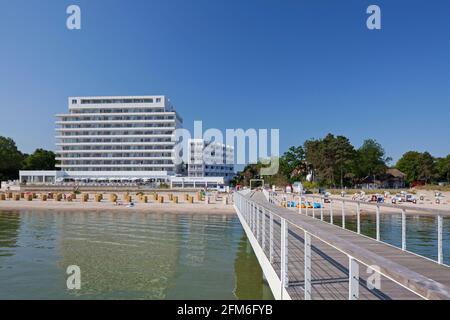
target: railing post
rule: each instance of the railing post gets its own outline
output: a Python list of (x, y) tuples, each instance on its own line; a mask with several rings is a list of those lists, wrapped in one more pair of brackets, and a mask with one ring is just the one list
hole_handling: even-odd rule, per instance
[(246, 200), (246, 210), (247, 222), (249, 225), (250, 226), (251, 219), (250, 214), (251, 213), (250, 208), (250, 204), (248, 200)]
[(342, 201), (342, 228), (345, 229), (345, 201)]
[(443, 217), (440, 215), (437, 216), (438, 222), (438, 245), (438, 262), (439, 264), (443, 264)]
[(254, 210), (253, 205), (254, 204), (250, 202), (250, 228), (252, 231), (252, 233), (254, 233), (253, 216)]
[(246, 216), (246, 220), (248, 225), (250, 226), (250, 205), (248, 200), (245, 200), (245, 204)]
[(299, 206), (299, 213), (302, 214), (302, 197), (300, 193)]
[(376, 240), (379, 241), (380, 241), (380, 207), (377, 203), (376, 210)]
[(359, 234), (361, 233), (361, 229), (360, 212), (360, 204), (361, 203), (357, 202), (357, 209), (356, 207), (357, 213), (357, 233)]
[(357, 261), (351, 257), (349, 255), (349, 300), (358, 300), (359, 298), (359, 266)]
[(247, 211), (248, 220), (248, 224), (250, 228), (250, 230), (252, 229), (251, 220), (251, 205), (249, 201), (247, 199), (247, 205), (248, 213)]
[(244, 217), (247, 224), (248, 224), (248, 204), (245, 198), (244, 201), (243, 205), (244, 213)]
[(273, 215), (270, 211), (269, 214), (269, 251), (269, 260), (272, 265), (273, 262)]
[(289, 280), (288, 279), (288, 229), (287, 224), (285, 219), (281, 218), (281, 270), (280, 274), (281, 286), (281, 295), (283, 295), (283, 293), (283, 289), (288, 287)]
[(253, 206), (253, 233), (255, 236), (256, 238), (257, 228), (257, 208), (255, 203)]
[(314, 202), (314, 197), (310, 198), (312, 199), (312, 217), (315, 218), (315, 209), (314, 205), (315, 201)]
[(321, 221), (325, 220), (324, 219), (323, 210), (324, 212), (324, 200), (325, 199), (321, 198), (321, 204), (320, 213)]
[(333, 201), (334, 200), (330, 199), (330, 223), (333, 224)]
[(402, 221), (402, 250), (405, 251), (406, 249), (406, 210), (404, 209), (402, 209), (402, 213), (401, 217)]
[(259, 212), (259, 208), (258, 206), (254, 206), (256, 207), (256, 235), (257, 241), (259, 244), (260, 236), (260, 225)]
[(305, 231), (304, 236), (304, 299), (307, 300), (311, 300), (311, 238), (310, 234)]
[(265, 250), (265, 233), (266, 235), (265, 228), (265, 209), (263, 208), (261, 208), (262, 212), (261, 216), (262, 220), (262, 247), (263, 253)]
[(308, 215), (308, 203), (306, 195), (305, 197), (305, 213), (307, 217)]

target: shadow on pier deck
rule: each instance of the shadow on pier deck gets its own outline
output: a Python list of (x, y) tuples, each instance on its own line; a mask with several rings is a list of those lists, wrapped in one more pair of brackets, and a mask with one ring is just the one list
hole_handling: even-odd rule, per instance
[(256, 254), (274, 295), (278, 299), (316, 299), (329, 300), (358, 299), (362, 300), (419, 299), (450, 299), (450, 271), (449, 267), (370, 238), (308, 216), (275, 205), (269, 202), (263, 192), (251, 191), (235, 193), (235, 207), (242, 224)]

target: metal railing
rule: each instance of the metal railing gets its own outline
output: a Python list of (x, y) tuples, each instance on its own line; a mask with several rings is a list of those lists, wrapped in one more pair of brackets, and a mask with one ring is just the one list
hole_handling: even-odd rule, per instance
[[(329, 247), (344, 255), (348, 262), (348, 270), (346, 274), (348, 286), (347, 299), (356, 300), (360, 298), (360, 286), (365, 283), (359, 274), (360, 265), (364, 265), (389, 281), (403, 288), (417, 298), (430, 299), (450, 298), (450, 293), (444, 289), (433, 292), (434, 288), (441, 288), (439, 284), (430, 279), (411, 272), (409, 269), (396, 265), (392, 267), (403, 279), (391, 277), (385, 268), (375, 268), (373, 262), (377, 260), (377, 256), (373, 255), (366, 259), (363, 255), (355, 256), (355, 247), (348, 249), (327, 238), (326, 233), (316, 234), (307, 228), (292, 223), (275, 212), (278, 208), (273, 206), (281, 202), (271, 193), (263, 192), (268, 200), (268, 205), (259, 201), (254, 200), (249, 197), (250, 192), (234, 192), (234, 203), (242, 222), (246, 224), (270, 263), (277, 273), (282, 288), (288, 289), (291, 284), (289, 277), (291, 264), (289, 253), (290, 247), (300, 248), (303, 253), (303, 282), (303, 299), (309, 300), (314, 298), (312, 289), (313, 283), (312, 272), (313, 274), (312, 252), (318, 250), (312, 245), (313, 241)], [(410, 281), (406, 278), (408, 273), (414, 275), (414, 281)], [(301, 237), (292, 237), (292, 231), (303, 236)], [(384, 294), (380, 293), (377, 297), (382, 298)], [(323, 217), (322, 209), (319, 217)], [(274, 232), (276, 225), (278, 233)], [(313, 208), (312, 216), (316, 213)], [(282, 296), (282, 290), (278, 296)], [(289, 242), (289, 235), (291, 235), (291, 239)], [(300, 213), (302, 209), (300, 205)]]
[[(341, 203), (341, 218), (342, 228), (346, 230), (346, 220), (348, 205), (352, 204), (356, 213), (356, 233), (362, 235), (361, 230), (361, 206), (367, 206), (374, 208), (375, 214), (375, 239), (389, 245), (391, 244), (381, 239), (380, 226), (381, 216), (383, 215), (382, 208), (396, 209), (401, 216), (401, 245), (399, 246), (402, 250), (436, 262), (445, 266), (444, 261), (443, 230), (443, 217), (450, 217), (450, 211), (446, 210), (407, 205), (396, 205), (392, 204), (368, 202), (349, 199), (341, 199), (334, 197), (327, 197), (315, 195), (289, 195), (294, 201), (297, 199), (298, 212), (317, 219), (324, 221), (325, 211), (328, 211), (329, 223), (334, 224), (334, 219), (336, 215), (334, 211), (333, 205), (337, 203)], [(416, 215), (421, 213), (425, 213), (430, 217), (436, 218), (437, 250), (437, 260), (418, 254), (412, 251), (407, 250), (407, 215)], [(271, 203), (281, 206), (284, 201), (279, 199), (278, 194), (265, 191), (265, 195)], [(315, 208), (314, 202), (320, 205), (320, 208)], [(318, 209), (321, 214), (315, 214)], [(396, 214), (390, 211), (389, 215)], [(307, 203), (312, 204), (312, 209)], [(328, 203), (328, 208), (325, 207)]]

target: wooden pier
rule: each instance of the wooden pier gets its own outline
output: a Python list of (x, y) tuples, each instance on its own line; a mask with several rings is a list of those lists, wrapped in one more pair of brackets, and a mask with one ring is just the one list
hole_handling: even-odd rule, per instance
[(352, 299), (371, 300), (450, 299), (450, 267), (376, 240), (331, 224), (270, 203), (265, 195), (258, 191), (243, 191), (235, 194), (235, 208), (253, 247), (274, 295), (278, 299), (311, 299), (334, 300)]

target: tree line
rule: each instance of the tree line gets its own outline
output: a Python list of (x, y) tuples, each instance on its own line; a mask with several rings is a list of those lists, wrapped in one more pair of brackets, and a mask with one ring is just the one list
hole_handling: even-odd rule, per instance
[[(386, 172), (392, 159), (386, 156), (385, 151), (381, 145), (374, 139), (366, 139), (360, 148), (355, 148), (346, 137), (329, 134), (321, 139), (312, 139), (305, 141), (302, 146), (294, 146), (288, 149), (279, 159), (279, 172), (273, 176), (262, 177), (268, 184), (287, 185), (297, 181), (311, 181), (318, 186), (331, 187), (351, 187), (369, 178), (378, 178)], [(55, 170), (56, 161), (54, 152), (38, 148), (31, 154), (22, 153), (17, 147), (13, 139), (0, 136), (0, 181), (18, 179), (19, 170)], [(440, 182), (450, 183), (450, 154), (445, 157), (434, 157), (428, 152), (407, 151), (393, 167), (398, 169), (406, 174), (406, 183), (411, 184), (418, 181), (429, 184)], [(251, 179), (260, 178), (259, 172), (263, 164), (259, 163), (248, 165), (234, 177), (232, 184), (248, 185)]]
[(405, 153), (394, 166), (390, 166), (391, 158), (386, 156), (384, 148), (374, 139), (364, 140), (361, 147), (355, 148), (351, 143), (349, 139), (344, 136), (329, 134), (321, 139), (312, 139), (305, 141), (302, 146), (294, 146), (288, 149), (279, 159), (279, 171), (275, 176), (260, 177), (259, 173), (262, 163), (247, 165), (242, 172), (238, 173), (232, 181), (234, 185), (249, 185), (251, 179), (263, 178), (266, 183), (278, 185), (287, 185), (297, 181), (309, 181), (315, 185), (326, 187), (350, 187), (360, 184), (368, 179), (373, 181), (386, 174), (387, 168), (396, 168), (406, 174), (406, 183), (411, 184), (418, 181), (425, 183), (450, 182), (450, 155), (444, 158), (436, 158), (427, 152), (410, 151)]
[(55, 154), (51, 151), (38, 148), (31, 154), (22, 153), (18, 148), (14, 140), (7, 137), (0, 136), (0, 181), (13, 180), (18, 178), (19, 174), (19, 170), (55, 170), (56, 161), (55, 158)]

